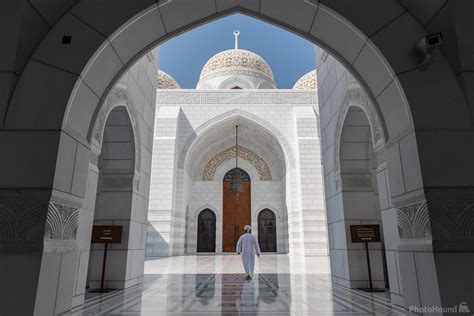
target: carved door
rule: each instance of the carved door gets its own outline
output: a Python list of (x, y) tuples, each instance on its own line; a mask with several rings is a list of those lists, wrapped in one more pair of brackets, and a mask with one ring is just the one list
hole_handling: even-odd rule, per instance
[(244, 232), (244, 225), (251, 225), (251, 184), (249, 175), (245, 171), (241, 170), (242, 177), (243, 191), (238, 196), (231, 192), (231, 180), (232, 170), (224, 176), (223, 189), (223, 252), (236, 252), (236, 245), (239, 238)]
[(262, 252), (277, 252), (276, 241), (276, 218), (273, 212), (269, 209), (265, 209), (260, 212), (258, 218), (258, 239), (260, 248)]
[(215, 247), (216, 225), (216, 220), (214, 212), (208, 209), (202, 211), (199, 215), (198, 220), (198, 225), (197, 248), (197, 252), (215, 252)]

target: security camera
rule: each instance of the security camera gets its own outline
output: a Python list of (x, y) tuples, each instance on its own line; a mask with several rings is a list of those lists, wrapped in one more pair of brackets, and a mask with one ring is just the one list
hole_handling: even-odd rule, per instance
[(433, 57), (432, 53), (435, 48), (440, 46), (442, 42), (442, 33), (433, 33), (435, 34), (428, 35), (421, 39), (416, 46), (416, 52), (421, 56), (419, 66), (420, 71), (425, 70)]

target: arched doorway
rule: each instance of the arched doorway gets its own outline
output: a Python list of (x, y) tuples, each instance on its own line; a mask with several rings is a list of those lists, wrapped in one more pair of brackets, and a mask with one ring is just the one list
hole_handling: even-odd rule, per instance
[(215, 252), (216, 236), (216, 217), (214, 212), (209, 209), (204, 209), (206, 210), (201, 211), (198, 217), (197, 243), (197, 252)]
[[(108, 288), (126, 288), (128, 283), (133, 282), (133, 276), (128, 271), (132, 266), (128, 257), (136, 255), (137, 251), (130, 245), (136, 223), (133, 208), (136, 191), (134, 186), (136, 153), (134, 132), (128, 109), (124, 106), (117, 106), (111, 111), (106, 120), (103, 134), (102, 151), (98, 159), (98, 176), (93, 225), (117, 225), (123, 228), (121, 243), (108, 247), (107, 255), (105, 281), (104, 286)], [(87, 288), (92, 289), (100, 288), (104, 249), (104, 244), (91, 244), (88, 269)]]
[(223, 252), (235, 252), (237, 242), (239, 237), (244, 231), (244, 226), (251, 223), (251, 182), (250, 177), (247, 172), (239, 168), (243, 186), (243, 192), (237, 195), (230, 191), (231, 187), (232, 174), (235, 169), (233, 169), (226, 173), (223, 180), (223, 237), (222, 241), (223, 247)]
[[(341, 131), (339, 159), (340, 171), (340, 188), (343, 210), (346, 222), (339, 233), (343, 233), (343, 229), (348, 231), (351, 225), (379, 225), (382, 237), (381, 241), (370, 245), (371, 270), (374, 287), (382, 289), (389, 288), (387, 261), (386, 253), (394, 259), (393, 249), (385, 249), (385, 239), (392, 240), (397, 237), (389, 235), (391, 230), (385, 231), (386, 227), (395, 226), (397, 222), (390, 222), (391, 218), (386, 215), (390, 205), (383, 207), (383, 203), (380, 198), (387, 195), (383, 184), (388, 182), (384, 169), (386, 168), (385, 164), (377, 160), (372, 133), (372, 127), (365, 111), (357, 106), (350, 106), (345, 115)], [(351, 287), (368, 287), (368, 269), (367, 264), (363, 259), (365, 255), (363, 248), (358, 244), (353, 242), (347, 237), (347, 256), (348, 272), (345, 276)], [(383, 145), (377, 144), (377, 152), (383, 151)], [(355, 265), (364, 268), (354, 269)], [(396, 263), (392, 262), (390, 266), (394, 267)], [(396, 272), (392, 271), (391, 275), (395, 276)]]
[(258, 240), (260, 248), (262, 252), (277, 252), (276, 239), (276, 216), (272, 211), (268, 209), (264, 209), (259, 213), (258, 218)]

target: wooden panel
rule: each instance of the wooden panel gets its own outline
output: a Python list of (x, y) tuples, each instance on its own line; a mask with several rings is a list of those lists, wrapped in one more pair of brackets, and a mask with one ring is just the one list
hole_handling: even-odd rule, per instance
[(225, 181), (223, 183), (223, 252), (236, 252), (236, 244), (239, 238), (244, 232), (244, 225), (251, 225), (251, 182), (243, 182), (243, 187), (244, 191), (237, 196), (230, 191), (231, 182)]

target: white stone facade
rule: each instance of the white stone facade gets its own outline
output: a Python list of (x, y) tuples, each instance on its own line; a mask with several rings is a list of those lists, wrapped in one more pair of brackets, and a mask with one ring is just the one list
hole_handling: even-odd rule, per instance
[[(216, 156), (235, 147), (235, 124), (239, 125), (239, 146), (251, 154), (240, 153), (239, 166), (251, 176), (251, 215), (254, 232), (258, 237), (257, 221), (258, 213), (266, 207), (275, 213), (277, 224), (277, 252), (328, 256), (326, 224), (318, 126), (318, 99), (316, 91), (270, 90), (158, 90), (150, 193), (149, 226), (146, 255), (150, 257), (176, 255), (196, 252), (197, 220), (199, 212), (207, 208), (216, 213), (216, 253), (222, 252), (222, 238), (223, 178), (225, 173), (235, 167), (235, 158), (221, 160), (209, 178), (206, 172), (206, 165)], [(264, 164), (268, 169), (267, 173), (258, 168), (258, 164)]]

